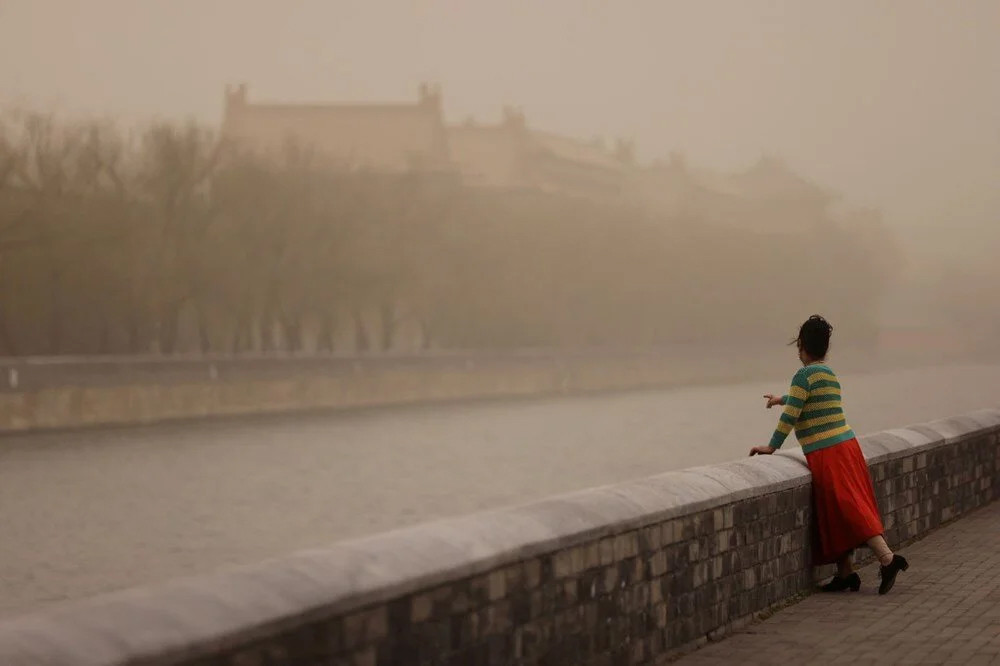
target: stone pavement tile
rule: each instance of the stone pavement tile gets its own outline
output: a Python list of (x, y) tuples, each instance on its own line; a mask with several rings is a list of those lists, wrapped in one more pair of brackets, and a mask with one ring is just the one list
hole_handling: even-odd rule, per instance
[(738, 664), (796, 662), (800, 664), (994, 664), (1000, 665), (1000, 501), (940, 529), (920, 541), (900, 551), (911, 563), (909, 571), (900, 573), (896, 585), (889, 595), (878, 596), (878, 566), (872, 564), (861, 571), (862, 589), (859, 593), (815, 594), (767, 619), (679, 659), (681, 666), (704, 664)]

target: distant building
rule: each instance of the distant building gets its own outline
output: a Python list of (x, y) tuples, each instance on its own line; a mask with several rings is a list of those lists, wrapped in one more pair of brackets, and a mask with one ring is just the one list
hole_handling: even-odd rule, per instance
[(504, 111), (503, 120), (497, 124), (480, 124), (470, 121), (462, 125), (448, 127), (448, 142), (451, 155), (465, 182), (471, 185), (509, 189), (529, 189), (599, 199), (617, 198), (625, 195), (627, 178), (632, 165), (632, 146), (620, 141), (616, 152), (609, 151), (600, 142), (586, 142), (556, 134), (529, 129), (522, 112), (508, 107)]
[(632, 182), (632, 194), (648, 208), (662, 214), (700, 220), (713, 225), (736, 226), (768, 232), (784, 232), (810, 222), (824, 220), (829, 207), (836, 198), (832, 193), (794, 173), (783, 161), (772, 157), (764, 157), (748, 169), (733, 174), (691, 168), (682, 157), (675, 155), (667, 162), (636, 170)]
[(414, 103), (380, 104), (298, 104), (252, 103), (248, 101), (246, 85), (226, 90), (222, 130), (223, 136), (253, 150), (267, 154), (279, 154), (291, 141), (313, 151), (321, 158), (348, 169), (387, 172), (449, 169), (450, 165), (439, 89), (426, 85), (421, 86), (418, 100)]
[(501, 122), (491, 125), (472, 122), (449, 126), (445, 125), (440, 88), (421, 84), (416, 103), (375, 104), (298, 104), (250, 103), (245, 85), (226, 89), (222, 131), (223, 136), (256, 153), (278, 155), (291, 143), (315, 152), (316, 157), (342, 168), (392, 173), (412, 171), (448, 171), (459, 174), (466, 185), (513, 190), (525, 189), (601, 199), (622, 197), (633, 159), (631, 144), (620, 141), (613, 153), (601, 144), (529, 129), (522, 112), (507, 107)]
[(278, 155), (291, 143), (314, 152), (317, 157), (339, 168), (387, 173), (422, 172), (446, 172), (458, 175), (465, 184), (476, 187), (556, 193), (598, 200), (637, 203), (656, 213), (699, 220), (712, 225), (735, 225), (769, 232), (785, 231), (808, 221), (822, 219), (835, 196), (793, 172), (780, 159), (765, 157), (744, 172), (727, 173), (691, 168), (680, 156), (648, 166), (636, 166), (633, 144), (620, 140), (610, 149), (601, 141), (586, 141), (530, 128), (521, 110), (506, 106), (498, 123), (445, 123), (441, 89), (423, 83), (414, 102), (371, 104), (302, 104), (249, 102), (245, 85), (226, 89), (222, 136), (259, 153)]

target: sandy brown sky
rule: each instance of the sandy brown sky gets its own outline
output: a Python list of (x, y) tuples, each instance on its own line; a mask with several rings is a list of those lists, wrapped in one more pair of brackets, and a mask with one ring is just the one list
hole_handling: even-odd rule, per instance
[(450, 117), (497, 118), (501, 104), (521, 104), (532, 125), (588, 138), (594, 135), (634, 137), (645, 160), (683, 150), (694, 163), (723, 168), (744, 167), (764, 152), (781, 155), (805, 174), (843, 192), (849, 201), (882, 206), (897, 228), (995, 228), (1000, 209), (1000, 0), (615, 0), (270, 0), (0, 0), (0, 106), (24, 104), (134, 117), (191, 115), (215, 123), (221, 111), (221, 91), (226, 82), (248, 81), (252, 97), (285, 100), (411, 100), (421, 79), (441, 82)]

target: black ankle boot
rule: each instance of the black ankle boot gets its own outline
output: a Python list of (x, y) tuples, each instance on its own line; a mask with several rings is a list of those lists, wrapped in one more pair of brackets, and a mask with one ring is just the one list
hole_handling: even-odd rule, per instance
[(879, 574), (881, 579), (881, 583), (879, 589), (879, 594), (883, 595), (889, 592), (893, 586), (898, 572), (907, 570), (909, 565), (906, 559), (899, 555), (893, 555), (893, 558), (889, 565), (881, 566)]
[(860, 589), (861, 581), (859, 574), (855, 572), (846, 577), (834, 576), (831, 581), (819, 588), (825, 592), (837, 592), (849, 589), (855, 592)]

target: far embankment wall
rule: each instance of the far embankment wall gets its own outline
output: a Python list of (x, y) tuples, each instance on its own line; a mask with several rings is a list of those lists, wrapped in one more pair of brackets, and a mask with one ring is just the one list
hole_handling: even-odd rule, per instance
[[(212, 358), (69, 358), (0, 360), (0, 432), (9, 432), (108, 425), (148, 424), (168, 420), (372, 407), (476, 399), (498, 399), (780, 378), (780, 369), (793, 361), (793, 351), (782, 347), (763, 349), (721, 348), (695, 344), (648, 350), (518, 351), (490, 353), (433, 353), (409, 356), (224, 357)], [(838, 353), (838, 369), (871, 369), (911, 364), (915, 360), (846, 350)]]

